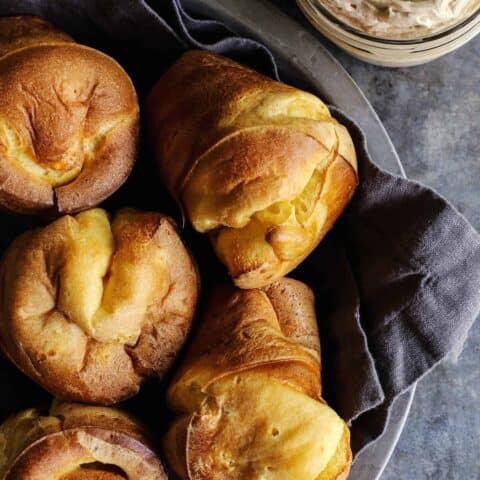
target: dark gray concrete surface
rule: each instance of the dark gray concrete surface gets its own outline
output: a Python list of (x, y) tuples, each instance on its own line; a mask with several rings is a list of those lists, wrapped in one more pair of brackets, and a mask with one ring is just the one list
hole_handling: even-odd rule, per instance
[[(390, 69), (367, 64), (348, 56), (318, 34), (319, 39), (343, 65), (362, 89), (380, 116), (398, 152), (408, 177), (433, 187), (452, 202), (472, 223), (476, 229), (480, 229), (480, 36), (462, 48), (429, 64), (410, 68)], [(458, 480), (480, 478), (480, 324), (478, 320), (473, 327), (462, 354), (457, 361), (442, 364), (419, 384), (405, 429), (381, 480)], [(313, 32), (292, 0), (271, 0), (278, 6)]]

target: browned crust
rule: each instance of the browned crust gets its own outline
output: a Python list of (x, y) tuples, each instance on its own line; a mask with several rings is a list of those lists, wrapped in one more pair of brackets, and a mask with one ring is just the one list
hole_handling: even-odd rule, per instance
[[(111, 430), (107, 430), (88, 426), (80, 428), (64, 430), (60, 432), (46, 436), (38, 440), (22, 452), (11, 467), (6, 476), (6, 480), (31, 479), (39, 479), (52, 480), (56, 478), (62, 479), (65, 472), (82, 464), (85, 457), (90, 453), (83, 443), (82, 436), (87, 436), (94, 446), (96, 442), (110, 444), (113, 448), (120, 447), (134, 453), (135, 457), (148, 466), (148, 470), (144, 466), (138, 465), (136, 478), (141, 478), (146, 472), (156, 470), (157, 476), (152, 478), (164, 479), (168, 478), (163, 472), (159, 461), (155, 454), (147, 447), (138, 441), (122, 433)], [(116, 478), (123, 478), (117, 474)]]
[(271, 284), (264, 289), (272, 305), (284, 335), (299, 344), (314, 351), (320, 359), (320, 343), (317, 320), (315, 310), (315, 300), (313, 292), (307, 285), (299, 281), (289, 278), (285, 278), (280, 281)]
[[(160, 253), (163, 263), (155, 268), (156, 282), (149, 305), (140, 303), (125, 321), (133, 321), (141, 332), (133, 345), (126, 340), (117, 340), (115, 328), (123, 329), (122, 324), (113, 323), (113, 330), (107, 332), (109, 340), (97, 337), (77, 326), (77, 320), (61, 309), (59, 302), (60, 288), (67, 288), (59, 280), (62, 269), (72, 261), (72, 238), (76, 238), (76, 220), (72, 217), (63, 217), (45, 228), (28, 232), (17, 239), (7, 250), (0, 264), (0, 306), (2, 317), (0, 325), (0, 348), (18, 368), (53, 394), (63, 399), (104, 404), (112, 404), (136, 394), (145, 378), (156, 375), (161, 377), (171, 365), (184, 342), (192, 321), (198, 296), (199, 280), (194, 261), (180, 239), (173, 221), (161, 214), (126, 210), (119, 212), (112, 222), (115, 248), (110, 267), (120, 271), (126, 264), (130, 269), (142, 264), (144, 249)], [(52, 329), (46, 330), (46, 325), (58, 325), (68, 348), (64, 353), (61, 346), (54, 348), (49, 342)], [(128, 288), (124, 294), (130, 295)]]
[(133, 416), (119, 409), (108, 407), (94, 406), (86, 404), (71, 403), (54, 400), (49, 413), (50, 417), (61, 419), (62, 430), (72, 430), (87, 426), (94, 427), (105, 430), (111, 430), (122, 433), (136, 440), (141, 443), (153, 448), (149, 433), (145, 426), (141, 423)]
[[(67, 36), (42, 20), (34, 17), (7, 17), (0, 20), (0, 205), (4, 208), (21, 213), (35, 213), (54, 209), (61, 213), (73, 213), (98, 204), (118, 189), (128, 177), (133, 166), (138, 146), (139, 112), (136, 92), (128, 75), (113, 59), (98, 51), (75, 43)], [(52, 184), (37, 167), (66, 175)]]
[[(150, 133), (164, 181), (174, 197), (179, 198), (179, 188), (193, 167), (193, 161), (222, 138), (223, 134), (212, 127), (223, 109), (232, 102), (232, 97), (241, 97), (242, 91), (249, 87), (245, 80), (253, 72), (223, 57), (200, 51), (189, 51), (183, 55), (155, 85), (149, 95), (145, 107)], [(258, 78), (258, 89), (267, 88), (271, 81), (265, 77)], [(197, 135), (200, 128), (203, 135)]]
[[(146, 105), (147, 124), (162, 177), (169, 190), (181, 205), (195, 228), (201, 232), (209, 232), (217, 255), (227, 267), (236, 285), (245, 289), (262, 287), (284, 276), (294, 268), (317, 246), (347, 205), (358, 183), (356, 156), (352, 140), (346, 129), (333, 118), (325, 105), (313, 95), (272, 80), (225, 58), (204, 51), (189, 51), (179, 59), (151, 90)], [(253, 225), (259, 221), (256, 215), (280, 202), (292, 202), (300, 196), (315, 171), (327, 172), (328, 179), (322, 186), (321, 194), (314, 201), (316, 206), (308, 221), (292, 220), (265, 224), (263, 230)]]
[[(44, 432), (38, 431), (36, 436), (31, 436), (30, 442), (21, 448), (18, 454), (11, 458), (9, 465), (0, 465), (1, 470), (5, 472), (5, 480), (88, 480), (94, 478), (98, 480), (123, 480), (131, 478), (148, 478), (154, 480), (168, 479), (159, 460), (151, 448), (147, 439), (139, 433), (143, 428), (135, 419), (118, 410), (105, 408), (70, 404), (62, 404), (54, 406), (50, 417), (40, 417), (33, 418), (32, 428), (36, 429), (35, 422), (57, 424), (56, 431)], [(0, 427), (6, 442), (15, 441), (15, 422), (22, 418), (22, 413), (11, 420), (8, 428)], [(58, 423), (47, 421), (54, 418)]]
[[(315, 318), (313, 293), (305, 284), (292, 279), (284, 278), (271, 286), (264, 292), (260, 290), (248, 290), (244, 291), (228, 286), (218, 287), (213, 293), (202, 321), (197, 329), (195, 338), (175, 376), (173, 386), (191, 370), (212, 369), (207, 385), (221, 378), (249, 370), (262, 371), (289, 384), (295, 388), (305, 392), (314, 398), (318, 398), (321, 392), (318, 329)], [(175, 390), (171, 386), (169, 395)]]
[(44, 44), (74, 42), (72, 38), (60, 30), (50, 23), (38, 17), (30, 16), (8, 16), (0, 18), (0, 58), (8, 53), (23, 48)]

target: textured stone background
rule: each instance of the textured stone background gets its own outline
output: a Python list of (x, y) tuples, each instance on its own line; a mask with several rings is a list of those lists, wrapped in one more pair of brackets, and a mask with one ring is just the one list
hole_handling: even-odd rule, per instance
[[(400, 156), (408, 177), (433, 187), (452, 202), (472, 223), (476, 228), (480, 230), (480, 36), (462, 48), (427, 65), (400, 69), (389, 69), (366, 64), (347, 55), (317, 34), (318, 38), (340, 61), (362, 89), (380, 116)], [(441, 366), (419, 383), (410, 415), (397, 447), (381, 480), (449, 480), (480, 479), (480, 320), (473, 327), (462, 354), (456, 363), (449, 362)], [(282, 9), (299, 20), (313, 32), (291, 0), (272, 0)]]

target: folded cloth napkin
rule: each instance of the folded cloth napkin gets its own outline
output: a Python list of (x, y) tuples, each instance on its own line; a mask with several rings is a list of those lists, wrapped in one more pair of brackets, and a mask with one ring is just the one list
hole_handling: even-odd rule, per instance
[[(346, 115), (332, 108), (334, 115), (349, 128), (355, 143), (359, 161), (360, 185), (349, 208), (327, 238), (292, 275), (310, 284), (317, 296), (319, 322), (322, 339), (325, 394), (329, 402), (352, 425), (352, 445), (357, 454), (384, 431), (391, 402), (453, 351), (459, 351), (480, 308), (480, 237), (463, 217), (444, 199), (427, 187), (382, 171), (370, 159), (366, 145), (375, 138), (365, 139), (360, 130)], [(204, 48), (231, 57), (278, 79), (275, 59), (266, 47), (253, 40), (236, 37), (217, 21), (192, 18), (183, 8), (180, 0), (157, 1), (125, 0), (1, 0), (0, 15), (25, 14), (39, 15), (53, 22), (82, 42), (104, 49), (119, 59), (133, 77), (141, 99), (159, 76), (187, 48)], [(117, 202), (165, 210), (166, 196), (159, 202), (158, 183), (134, 174), (125, 187), (116, 197)], [(0, 404), (2, 415), (10, 411), (19, 398), (18, 389), (40, 394), (23, 379), (18, 379), (4, 362), (0, 369), (1, 392), (8, 392)], [(32, 220), (4, 215), (0, 246), (4, 246)], [(208, 245), (192, 235), (193, 251), (207, 251)], [(137, 169), (146, 161), (141, 156)]]

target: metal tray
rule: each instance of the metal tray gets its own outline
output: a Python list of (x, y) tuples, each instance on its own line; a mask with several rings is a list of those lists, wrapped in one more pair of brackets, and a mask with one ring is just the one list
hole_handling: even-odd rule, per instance
[[(278, 62), (280, 74), (283, 80), (317, 93), (321, 98), (347, 112), (362, 127), (367, 139), (369, 152), (377, 165), (392, 173), (405, 176), (405, 172), (393, 145), (384, 127), (370, 103), (354, 81), (341, 65), (320, 43), (316, 38), (296, 22), (265, 0), (183, 0), (189, 12), (221, 20), (233, 31), (239, 34), (258, 39), (270, 48)], [(415, 390), (414, 386), (396, 400), (392, 406), (386, 430), (380, 438), (360, 454), (354, 463), (349, 479), (354, 480), (374, 480), (380, 477), (397, 443), (409, 412)]]

